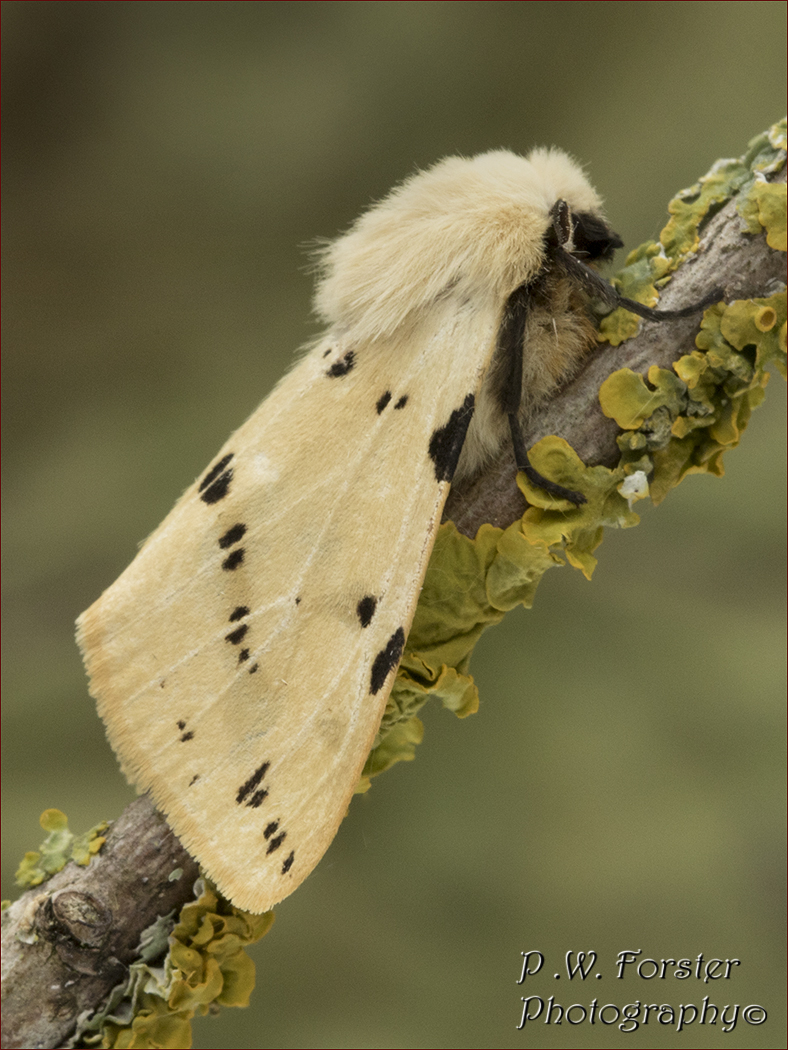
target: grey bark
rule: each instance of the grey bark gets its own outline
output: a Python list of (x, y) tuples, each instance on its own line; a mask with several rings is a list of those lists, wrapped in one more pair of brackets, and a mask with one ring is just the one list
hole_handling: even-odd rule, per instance
[(198, 867), (145, 795), (130, 804), (119, 819), (112, 824), (101, 852), (84, 868), (71, 861), (45, 883), (24, 893), (3, 915), (2, 942), (3, 1048), (50, 1048), (60, 1046), (73, 1032), (78, 1016), (85, 1010), (93, 1011), (122, 979), (129, 964), (134, 960), (141, 932), (160, 915), (165, 915), (193, 898), (193, 885), (198, 876)]

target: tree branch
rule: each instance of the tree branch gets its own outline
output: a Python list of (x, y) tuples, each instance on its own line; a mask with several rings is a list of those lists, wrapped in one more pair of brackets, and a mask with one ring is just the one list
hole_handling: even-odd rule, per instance
[(122, 980), (127, 967), (135, 958), (141, 932), (157, 919), (193, 899), (193, 886), (200, 870), (145, 795), (131, 803), (110, 829), (102, 851), (84, 868), (71, 861), (43, 885), (25, 892), (3, 915), (2, 942), (2, 983), (3, 993), (2, 1048), (58, 1047), (69, 1037), (81, 1012), (95, 1010), (114, 986)]

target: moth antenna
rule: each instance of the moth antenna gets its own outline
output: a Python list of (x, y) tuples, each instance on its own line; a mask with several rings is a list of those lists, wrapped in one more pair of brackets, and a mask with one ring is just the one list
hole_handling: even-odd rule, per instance
[(661, 310), (649, 307), (638, 302), (619, 295), (617, 305), (645, 319), (654, 321), (671, 320), (692, 316), (704, 309), (718, 302), (724, 298), (724, 290), (718, 287), (710, 292), (704, 299), (690, 306), (677, 310)]
[(724, 298), (724, 290), (718, 287), (714, 289), (698, 303), (678, 310), (661, 310), (650, 307), (623, 296), (609, 283), (594, 270), (560, 245), (555, 254), (556, 259), (569, 275), (576, 279), (589, 295), (599, 298), (612, 308), (623, 308), (645, 319), (655, 321), (672, 320), (692, 316)]

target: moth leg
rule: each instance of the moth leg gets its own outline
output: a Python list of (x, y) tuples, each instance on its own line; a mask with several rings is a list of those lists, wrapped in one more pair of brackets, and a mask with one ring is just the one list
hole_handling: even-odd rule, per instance
[(519, 416), (519, 412), (522, 395), (522, 382), (525, 327), (533, 288), (523, 284), (510, 295), (499, 334), (498, 349), (505, 362), (505, 379), (499, 395), (500, 407), (508, 419), (517, 468), (525, 473), (532, 483), (558, 498), (564, 499), (577, 506), (584, 504), (587, 499), (579, 492), (568, 489), (542, 476), (531, 464), (528, 457)]
[(567, 500), (576, 506), (584, 505), (587, 501), (582, 493), (568, 489), (544, 477), (530, 463), (524, 441), (519, 419), (515, 414), (510, 414), (508, 417), (516, 463), (518, 470), (523, 472), (534, 485), (540, 487), (555, 497)]

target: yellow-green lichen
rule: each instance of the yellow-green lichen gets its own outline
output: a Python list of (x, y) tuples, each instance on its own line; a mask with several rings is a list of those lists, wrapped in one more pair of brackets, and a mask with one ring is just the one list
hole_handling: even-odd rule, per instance
[(776, 250), (787, 251), (788, 247), (786, 236), (786, 183), (769, 183), (764, 180), (756, 180), (739, 208), (740, 213), (747, 223), (748, 233), (759, 233), (762, 227), (766, 232), (767, 244)]
[(610, 375), (601, 388), (599, 396), (600, 404), (605, 415), (614, 419), (622, 430), (638, 430), (658, 409), (665, 408), (676, 410), (682, 403), (682, 399), (686, 392), (686, 385), (674, 373), (653, 365), (648, 372), (649, 387), (642, 376), (626, 367)]
[(618, 441), (622, 454), (622, 465), (642, 469), (651, 476), (650, 498), (656, 504), (689, 473), (723, 474), (722, 454), (737, 445), (754, 407), (761, 403), (769, 376), (764, 366), (773, 365), (785, 375), (786, 294), (782, 292), (767, 298), (716, 305), (705, 312), (696, 341), (698, 349), (674, 362), (675, 373), (652, 367), (646, 379), (626, 368), (608, 377), (599, 393), (603, 411), (627, 431)]
[[(633, 250), (628, 256), (624, 267), (614, 278), (613, 283), (621, 295), (651, 307), (656, 306), (659, 298), (658, 288), (662, 286), (674, 267), (659, 243), (648, 242)], [(637, 316), (623, 309), (616, 309), (601, 321), (599, 329), (599, 338), (615, 346), (636, 334), (640, 321)]]
[(130, 965), (126, 982), (115, 988), (101, 1008), (88, 1018), (81, 1018), (77, 1032), (67, 1046), (100, 1046), (104, 1048), (185, 1048), (191, 1045), (191, 1019), (197, 1014), (215, 1012), (218, 1006), (247, 1006), (255, 980), (255, 965), (243, 949), (263, 937), (273, 923), (273, 912), (256, 915), (241, 911), (222, 898), (206, 880), (198, 880), (195, 888), (199, 898), (183, 907), (177, 923), (172, 914), (156, 921), (142, 936), (136, 961)]
[[(745, 154), (741, 158), (720, 160), (694, 185), (680, 192), (668, 205), (670, 220), (662, 231), (658, 243), (648, 242), (630, 253), (623, 268), (613, 280), (622, 295), (650, 306), (657, 305), (658, 293), (685, 258), (697, 250), (701, 225), (732, 198), (737, 197), (737, 208), (745, 222), (748, 232), (755, 234), (765, 230), (768, 245), (786, 251), (785, 183), (768, 183), (765, 176), (780, 169), (786, 161), (786, 120), (783, 119), (766, 132), (752, 139)], [(602, 320), (599, 327), (599, 339), (616, 346), (636, 333), (640, 322), (636, 315), (618, 308)]]
[(37, 851), (27, 851), (16, 873), (16, 885), (28, 888), (39, 885), (66, 865), (68, 860), (74, 860), (78, 865), (87, 866), (92, 856), (98, 853), (106, 840), (102, 833), (109, 827), (107, 822), (100, 823), (82, 835), (76, 836), (69, 830), (67, 816), (59, 809), (47, 809), (39, 817), (40, 826), (49, 833)]

